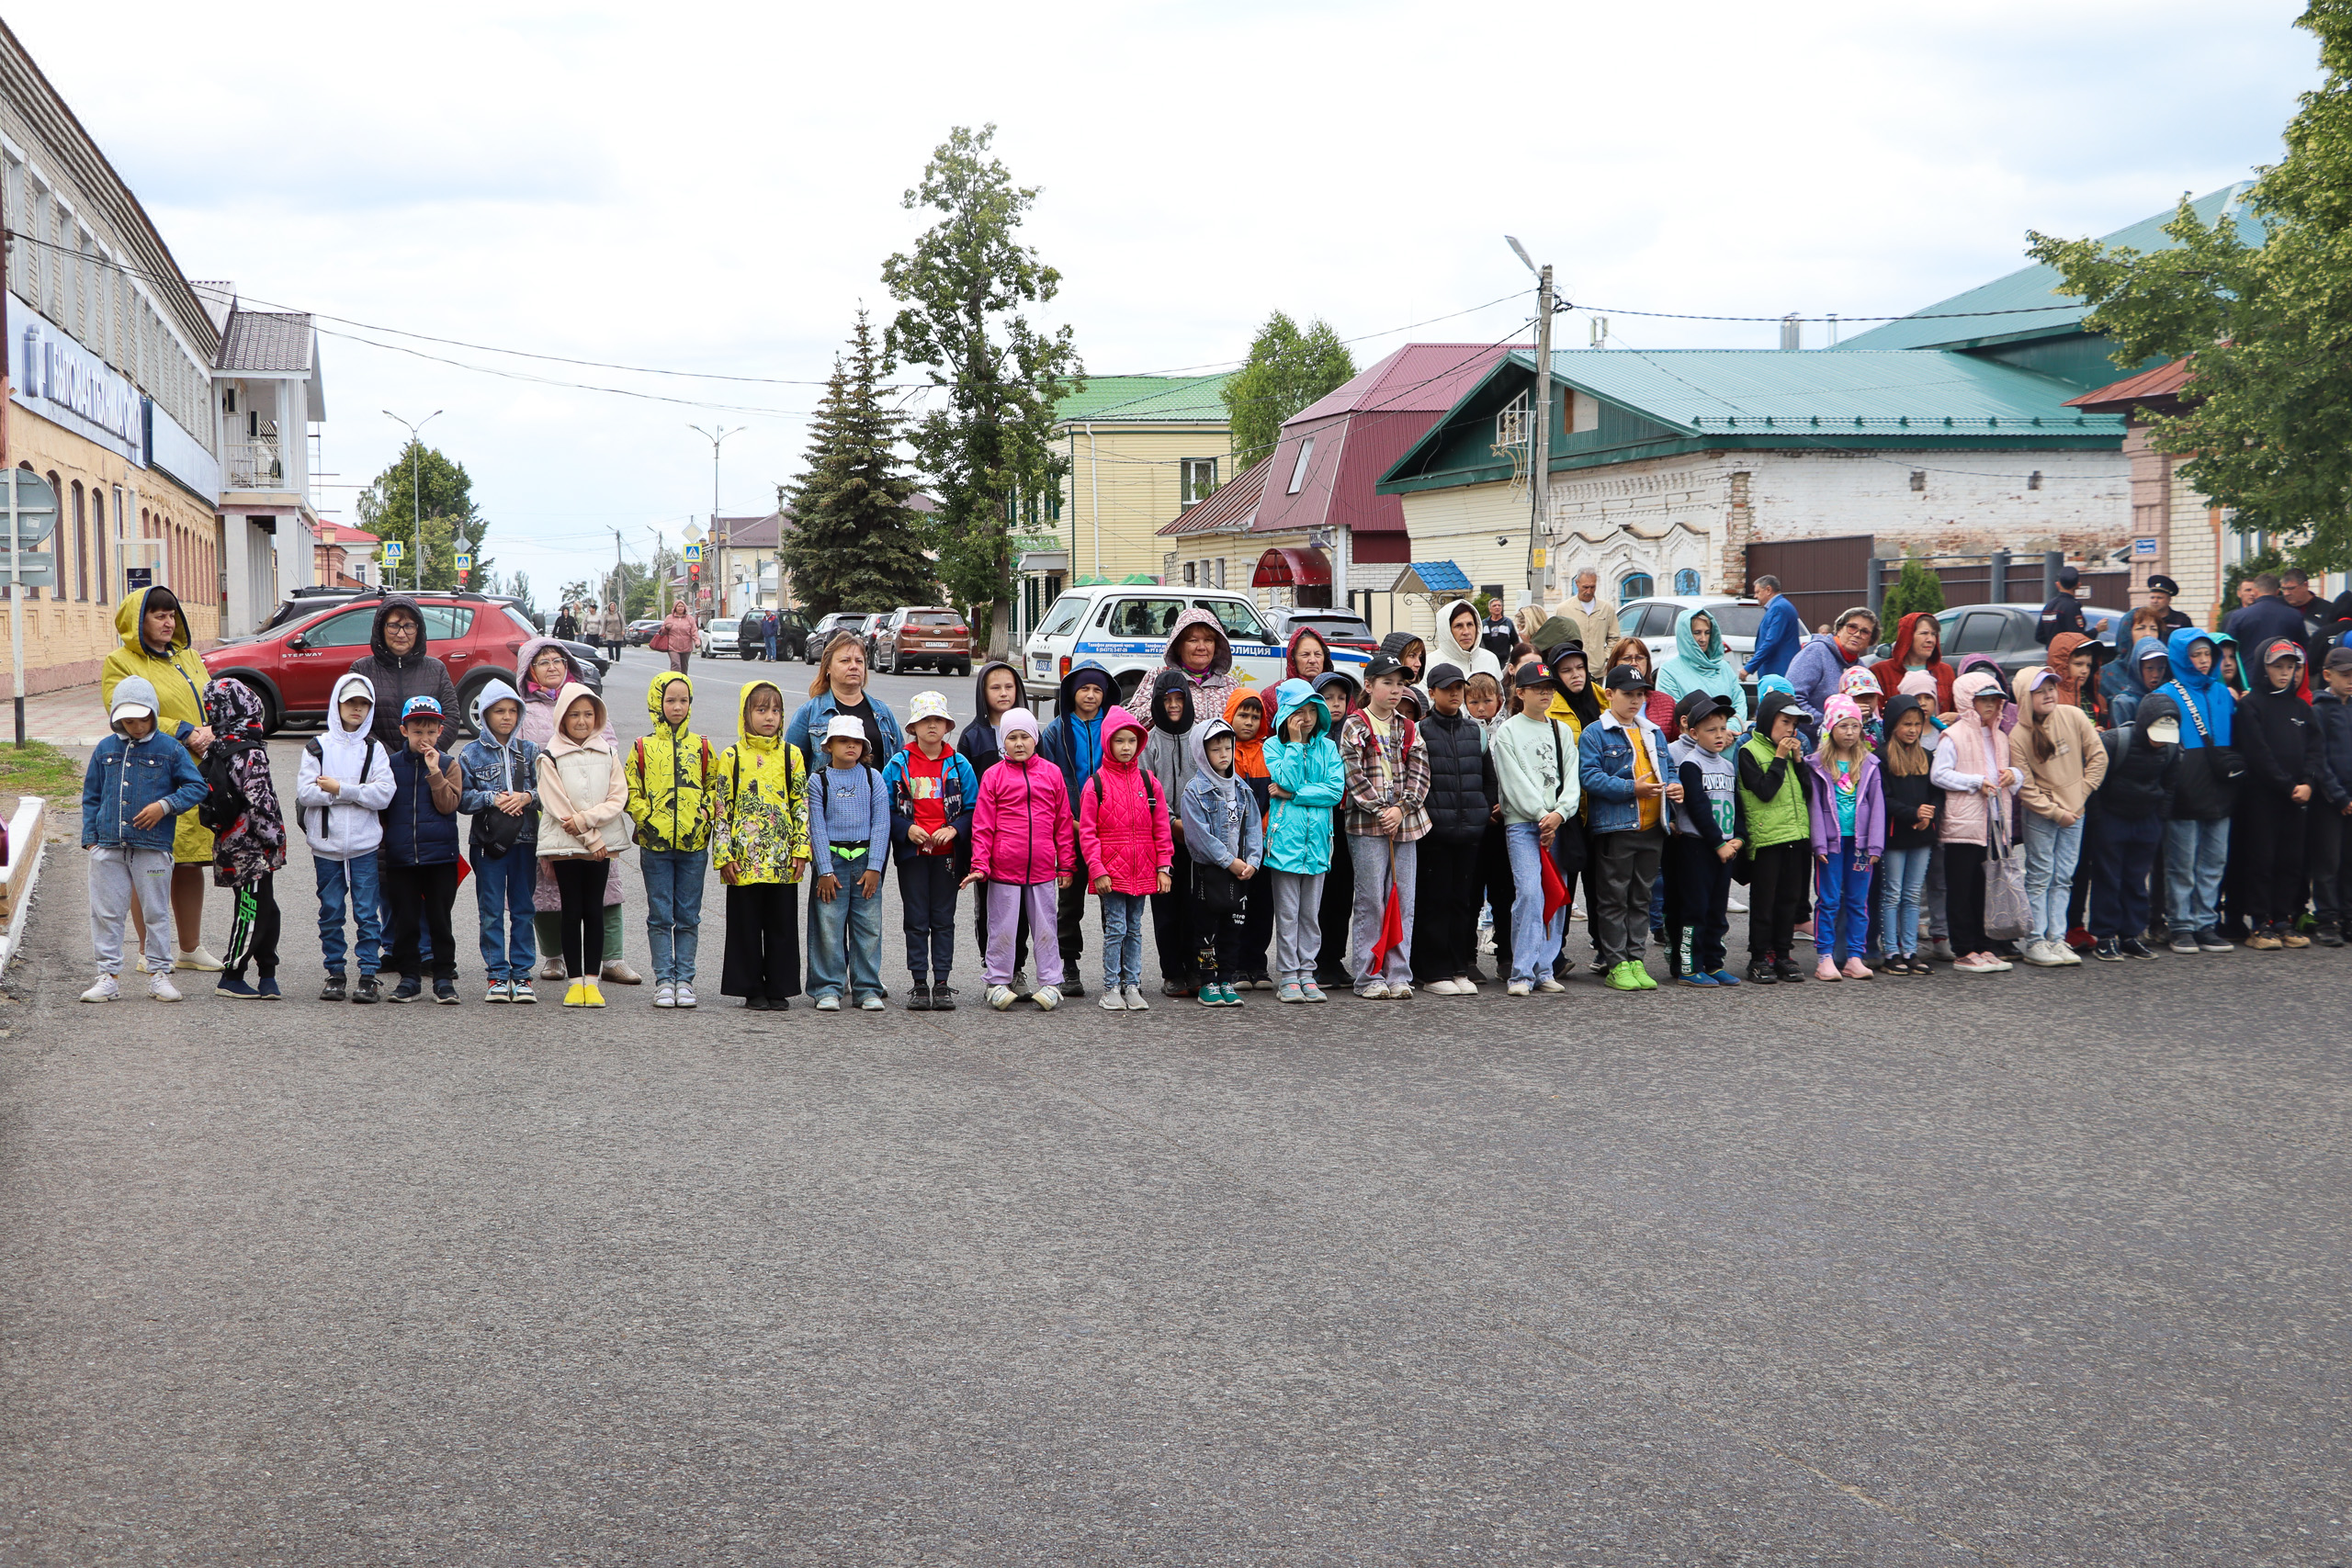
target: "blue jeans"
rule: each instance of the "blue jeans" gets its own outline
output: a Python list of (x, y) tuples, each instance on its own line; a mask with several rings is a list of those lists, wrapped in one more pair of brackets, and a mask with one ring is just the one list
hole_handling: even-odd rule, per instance
[(689, 852), (640, 849), (639, 859), (646, 889), (649, 942), (656, 984), (692, 984), (695, 974), (700, 913), (709, 859), (707, 850)]
[(2030, 940), (2063, 942), (2067, 930), (2066, 918), (2072, 883), (2083, 839), (2083, 819), (2061, 827), (2054, 819), (2029, 811), (2024, 816), (2022, 839), (2027, 854), (2026, 883), (2031, 922)]
[(1101, 895), (1103, 938), (1103, 984), (1106, 989), (1125, 986), (1140, 986), (1144, 923), (1148, 895), (1125, 894), (1114, 891)]
[(480, 945), (488, 982), (529, 981), (537, 958), (534, 922), (533, 894), (537, 866), (535, 840), (526, 838), (502, 856), (482, 858), (474, 864), (480, 931)]
[(1505, 825), (1505, 840), (1516, 893), (1510, 912), (1511, 941), (1511, 981), (1533, 984), (1550, 976), (1563, 937), (1568, 909), (1564, 906), (1547, 923), (1543, 915), (1544, 894), (1542, 870), (1543, 849), (1535, 822), (1513, 823)]
[(1887, 850), (1881, 860), (1878, 901), (1878, 922), (1884, 951), (1890, 954), (1914, 955), (1918, 948), (1921, 904), (1934, 848), (1930, 845), (1904, 850)]
[(381, 895), (378, 856), (372, 852), (343, 862), (314, 856), (322, 952), (326, 973), (340, 976), (345, 972), (347, 948), (345, 929), (346, 896), (356, 925), (359, 973), (372, 976), (379, 971), (382, 945)]
[(2228, 818), (2208, 820), (2176, 820), (2166, 823), (2165, 845), (2165, 910), (2175, 935), (2194, 933), (2216, 927), (2222, 881), (2227, 865), (2231, 824)]
[(858, 874), (842, 874), (847, 863), (836, 861), (840, 889), (830, 904), (816, 894), (812, 881), (809, 899), (808, 994), (815, 998), (842, 995), (846, 983), (854, 1000), (880, 995), (880, 881), (870, 897), (858, 893)]
[(1861, 954), (1866, 949), (1869, 922), (1869, 896), (1872, 872), (1868, 860), (1858, 861), (1852, 836), (1844, 836), (1827, 860), (1816, 862), (1816, 904), (1814, 944), (1818, 956), (1834, 959), (1840, 964)]

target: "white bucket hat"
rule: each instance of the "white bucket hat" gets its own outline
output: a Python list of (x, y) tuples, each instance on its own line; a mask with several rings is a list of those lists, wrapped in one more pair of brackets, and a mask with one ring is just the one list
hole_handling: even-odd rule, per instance
[(928, 691), (915, 694), (910, 703), (906, 724), (910, 729), (914, 723), (926, 718), (936, 718), (948, 721), (951, 725), (955, 722), (946, 699), (942, 694)]
[(862, 721), (854, 717), (836, 714), (830, 718), (823, 739), (827, 746), (836, 739), (848, 739), (865, 744), (868, 738)]

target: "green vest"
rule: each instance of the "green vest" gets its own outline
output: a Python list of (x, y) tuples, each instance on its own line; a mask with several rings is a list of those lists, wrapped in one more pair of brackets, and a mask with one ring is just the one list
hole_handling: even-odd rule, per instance
[[(1811, 829), (1804, 782), (1801, 773), (1803, 760), (1791, 761), (1779, 791), (1769, 800), (1759, 798), (1742, 782), (1739, 792), (1745, 814), (1749, 851), (1801, 840), (1810, 842)], [(1758, 768), (1768, 771), (1778, 758), (1775, 750), (1758, 733), (1744, 743), (1742, 750), (1753, 757)]]

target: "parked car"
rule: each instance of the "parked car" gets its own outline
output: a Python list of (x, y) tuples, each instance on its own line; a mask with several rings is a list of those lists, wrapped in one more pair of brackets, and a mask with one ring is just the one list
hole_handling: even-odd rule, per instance
[(952, 608), (941, 606), (899, 607), (885, 618), (874, 639), (872, 665), (882, 672), (897, 674), (921, 665), (943, 673), (969, 674), (972, 666), (969, 627), (962, 615)]
[(629, 622), (625, 629), (624, 639), (628, 646), (643, 647), (649, 644), (652, 636), (662, 624), (661, 617), (640, 619)]
[[(1981, 653), (1992, 657), (2007, 677), (2046, 662), (2047, 649), (2035, 637), (2041, 604), (2011, 603), (1964, 605), (1939, 613), (1945, 659), (1956, 666), (1965, 655)], [(2128, 613), (2086, 604), (2082, 609), (2089, 634), (2106, 646), (2106, 657), (2112, 657), (2117, 636), (2129, 623)]]
[[(1650, 653), (1653, 669), (1675, 652), (1675, 627), (1681, 613), (1688, 609), (1704, 609), (1716, 620), (1729, 655), (1743, 662), (1753, 654), (1755, 637), (1764, 609), (1757, 601), (1723, 595), (1653, 596), (1628, 601), (1618, 609), (1621, 634), (1641, 637)], [(1597, 667), (1606, 649), (1588, 649)]]
[(742, 616), (747, 651), (742, 655), (746, 659), (765, 658), (764, 621), (770, 615), (777, 617), (776, 648), (778, 660), (805, 658), (810, 628), (806, 615), (799, 610), (789, 608), (777, 611), (753, 611)]
[[(1255, 684), (1270, 687), (1283, 679), (1285, 645), (1262, 620), (1254, 604), (1243, 593), (1143, 584), (1107, 584), (1073, 587), (1056, 599), (1023, 649), (1022, 675), (1033, 706), (1052, 701), (1071, 665), (1091, 659), (1109, 669), (1124, 701), (1142, 680), (1164, 664), (1167, 641), (1176, 619), (1189, 608), (1205, 609), (1217, 616), (1233, 646), (1236, 674)], [(1351, 647), (1332, 647), (1334, 667), (1349, 668), (1359, 677), (1370, 653)]]
[(1314, 629), (1328, 646), (1357, 649), (1368, 655), (1376, 650), (1379, 640), (1365, 621), (1347, 610), (1330, 608), (1295, 607), (1273, 611), (1268, 623), (1275, 640), (1286, 648), (1295, 632), (1304, 627)]
[(729, 656), (744, 658), (741, 649), (741, 616), (714, 616), (698, 629), (696, 651), (704, 657)]
[(866, 618), (863, 613), (843, 611), (829, 614), (821, 617), (809, 630), (804, 642), (801, 655), (805, 661), (814, 665), (822, 649), (836, 634), (858, 631)]
[[(215, 676), (234, 676), (254, 688), (263, 698), (265, 734), (291, 723), (324, 723), (334, 682), (369, 652), (372, 623), (385, 595), (372, 592), (330, 602), (259, 636), (217, 647), (203, 655), (208, 671)], [(472, 702), (492, 678), (516, 681), (516, 659), (524, 643), (542, 634), (513, 604), (463, 592), (413, 593), (424, 615), (428, 652), (444, 662), (457, 689), (459, 728), (470, 735)], [(583, 644), (565, 643), (599, 689), (607, 662)]]
[(876, 664), (876, 638), (882, 625), (888, 617), (887, 611), (865, 615), (854, 629), (859, 636), (869, 669)]

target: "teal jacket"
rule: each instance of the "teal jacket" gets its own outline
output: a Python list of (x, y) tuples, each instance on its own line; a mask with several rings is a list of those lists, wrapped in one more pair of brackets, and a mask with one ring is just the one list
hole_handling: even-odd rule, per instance
[[(1270, 784), (1288, 792), (1290, 798), (1272, 797), (1266, 826), (1263, 865), (1268, 869), (1305, 875), (1317, 874), (1329, 870), (1332, 850), (1332, 814), (1344, 795), (1345, 769), (1332, 735), (1332, 721), (1328, 706), (1305, 680), (1287, 680), (1275, 688), (1276, 724), (1262, 750)], [(1290, 717), (1304, 707), (1316, 715), (1316, 728), (1308, 741), (1299, 745), (1284, 739)]]

